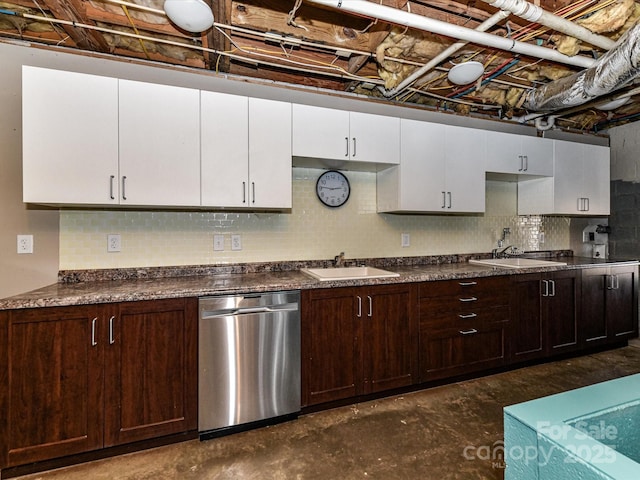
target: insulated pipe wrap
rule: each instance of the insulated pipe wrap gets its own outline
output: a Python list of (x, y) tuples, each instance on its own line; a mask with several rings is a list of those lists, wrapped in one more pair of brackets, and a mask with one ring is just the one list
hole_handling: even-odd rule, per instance
[(636, 25), (622, 36), (615, 48), (603, 55), (595, 65), (575, 74), (547, 84), (529, 92), (524, 107), (533, 111), (551, 111), (581, 105), (600, 96), (610, 93), (622, 87), (640, 75), (640, 25)]

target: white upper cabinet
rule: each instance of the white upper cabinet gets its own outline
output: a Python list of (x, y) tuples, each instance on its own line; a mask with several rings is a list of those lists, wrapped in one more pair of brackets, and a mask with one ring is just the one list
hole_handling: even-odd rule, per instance
[(200, 90), (125, 80), (119, 80), (119, 149), (120, 171), (120, 203), (127, 205), (154, 206), (200, 206), (200, 130), (199, 126)]
[(452, 213), (470, 213), (483, 212), (485, 204), (485, 176), (483, 151), (484, 147), (484, 131), (418, 121), (401, 119), (401, 164), (377, 173), (377, 212)]
[(248, 205), (247, 192), (248, 170), (249, 97), (202, 91), (201, 96), (201, 184), (202, 206), (244, 207)]
[(25, 66), (23, 72), (22, 118), (23, 122), (23, 202), (65, 204), (117, 204), (119, 196), (118, 187), (118, 79)]
[(546, 214), (595, 216), (610, 215), (610, 152), (609, 147), (554, 140), (554, 177), (518, 182), (518, 214)]
[(488, 172), (536, 176), (553, 176), (553, 140), (542, 138), (498, 132), (486, 131), (486, 167)]
[(294, 157), (329, 161), (328, 164), (298, 161), (298, 165), (325, 166), (339, 167), (352, 164), (354, 169), (375, 170), (381, 165), (389, 165), (398, 164), (400, 160), (400, 118), (332, 109), (321, 107), (293, 104), (293, 133), (292, 152)]
[(291, 121), (291, 104), (282, 102), (203, 91), (201, 101), (201, 122), (202, 156), (201, 184), (202, 206), (256, 209), (290, 209), (292, 204)]
[(292, 107), (290, 103), (254, 98), (249, 98), (249, 196), (251, 208), (288, 209), (292, 208)]

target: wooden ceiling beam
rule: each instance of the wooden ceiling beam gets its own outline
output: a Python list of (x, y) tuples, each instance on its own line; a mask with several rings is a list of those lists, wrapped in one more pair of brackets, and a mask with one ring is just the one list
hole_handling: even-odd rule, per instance
[[(222, 52), (230, 51), (231, 47), (231, 43), (228, 37), (221, 31), (216, 28), (212, 28), (206, 35), (206, 43), (211, 49)], [(232, 0), (218, 0), (212, 4), (212, 9), (215, 21), (222, 24), (231, 25), (232, 7)], [(213, 53), (208, 53), (205, 57), (209, 69), (213, 69), (219, 72), (228, 72), (230, 68), (230, 64), (229, 57)], [(211, 0), (207, 0), (211, 5)]]
[[(86, 4), (86, 18), (94, 22), (99, 22), (126, 27), (132, 27), (131, 23), (124, 13), (120, 15), (98, 8), (90, 4)], [(137, 28), (149, 32), (165, 34), (187, 39), (192, 38), (181, 32), (168, 22), (165, 24), (150, 23), (139, 19), (134, 19), (134, 23)]]
[[(85, 14), (85, 7), (84, 3), (77, 0), (42, 0), (43, 3), (56, 19), (66, 20), (81, 23), (90, 23)], [(65, 31), (79, 47), (97, 51), (106, 52), (110, 51), (109, 45), (100, 33), (86, 29), (78, 28), (68, 25), (61, 25)]]

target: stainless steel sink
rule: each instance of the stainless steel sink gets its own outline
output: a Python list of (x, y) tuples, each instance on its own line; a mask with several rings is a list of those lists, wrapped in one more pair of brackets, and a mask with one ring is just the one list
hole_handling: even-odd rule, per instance
[(489, 259), (475, 259), (469, 260), (469, 263), (474, 264), (498, 267), (515, 268), (530, 268), (552, 266), (563, 266), (567, 265), (566, 262), (553, 261), (524, 258), (515, 257), (513, 258)]
[(372, 267), (360, 266), (361, 267), (315, 268), (305, 268), (301, 269), (302, 272), (315, 278), (321, 281), (351, 280), (364, 279), (384, 278), (391, 277), (398, 277), (400, 274), (381, 269)]

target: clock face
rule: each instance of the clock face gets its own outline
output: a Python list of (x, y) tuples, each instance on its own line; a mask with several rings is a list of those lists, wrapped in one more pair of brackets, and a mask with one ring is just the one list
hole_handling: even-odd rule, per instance
[(350, 185), (348, 180), (345, 175), (337, 171), (332, 170), (323, 173), (318, 179), (316, 186), (316, 192), (319, 199), (322, 203), (330, 207), (338, 207), (346, 203), (350, 194)]

